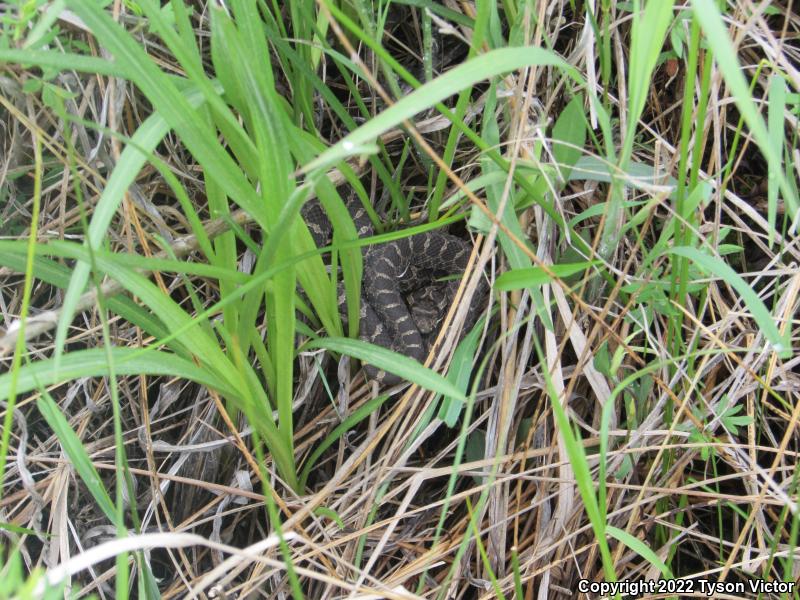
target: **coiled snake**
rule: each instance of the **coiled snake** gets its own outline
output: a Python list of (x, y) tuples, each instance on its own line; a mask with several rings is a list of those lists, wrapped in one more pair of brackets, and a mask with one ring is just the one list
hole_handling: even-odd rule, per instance
[[(359, 334), (360, 339), (397, 352), (421, 362), (425, 359), (459, 286), (460, 277), (467, 267), (472, 246), (465, 240), (440, 231), (429, 231), (386, 243), (367, 247), (363, 251), (363, 271)], [(303, 206), (302, 215), (318, 247), (329, 245), (332, 235), (332, 226), (319, 201), (312, 201)], [(346, 204), (360, 238), (373, 235), (373, 227), (365, 209), (353, 192), (346, 197)], [(364, 366), (368, 378), (387, 385), (395, 385), (403, 380), (371, 365)], [(474, 295), (464, 327), (465, 331), (476, 322), (485, 286), (481, 285)], [(339, 288), (339, 312), (346, 321), (346, 307), (343, 286)]]

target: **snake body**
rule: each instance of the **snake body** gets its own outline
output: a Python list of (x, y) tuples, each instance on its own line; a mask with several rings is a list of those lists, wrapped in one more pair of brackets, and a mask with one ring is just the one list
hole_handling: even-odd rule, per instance
[[(468, 264), (471, 246), (466, 240), (440, 231), (428, 231), (382, 244), (365, 247), (363, 251), (363, 272), (359, 332), (359, 338), (423, 362), (438, 332), (439, 326), (455, 296), (460, 278)], [(304, 205), (302, 215), (318, 247), (329, 244), (332, 236), (332, 224), (317, 200)], [(360, 238), (373, 235), (372, 224), (362, 204), (354, 193), (346, 197), (346, 205)], [(399, 377), (365, 364), (366, 377), (387, 385), (394, 385), (402, 381)], [(477, 318), (482, 287), (477, 293), (468, 313), (465, 329), (472, 326)], [(339, 288), (339, 311), (346, 323), (346, 305), (343, 287)]]

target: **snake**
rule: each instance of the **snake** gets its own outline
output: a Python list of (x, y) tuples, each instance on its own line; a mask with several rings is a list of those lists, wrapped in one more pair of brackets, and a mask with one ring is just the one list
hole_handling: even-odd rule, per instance
[[(396, 352), (422, 363), (427, 355), (458, 289), (461, 277), (468, 266), (472, 245), (466, 240), (439, 230), (430, 230), (384, 243), (362, 247), (363, 265), (359, 322), (359, 339)], [(301, 213), (317, 247), (327, 246), (332, 238), (332, 225), (319, 200), (311, 200), (303, 206)], [(374, 228), (368, 214), (356, 193), (345, 194), (345, 204), (360, 238), (373, 236)], [(364, 371), (368, 379), (391, 387), (403, 382), (401, 377), (365, 363)], [(473, 297), (464, 326), (464, 332), (474, 325), (480, 312), (480, 303), (485, 287), (482, 281)], [(340, 283), (338, 293), (338, 310), (346, 327), (347, 315), (344, 287)]]

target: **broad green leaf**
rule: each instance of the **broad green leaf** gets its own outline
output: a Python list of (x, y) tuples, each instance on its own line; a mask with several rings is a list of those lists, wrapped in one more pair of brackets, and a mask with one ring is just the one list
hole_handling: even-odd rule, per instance
[[(652, 74), (665, 41), (667, 29), (672, 21), (672, 11), (674, 0), (648, 1), (642, 10), (639, 2), (633, 4), (629, 61), (627, 77), (628, 89), (628, 99), (625, 119), (627, 123), (623, 138), (618, 164), (622, 171), (626, 171), (632, 155), (640, 120), (652, 85)], [(597, 254), (604, 260), (609, 258), (616, 250), (621, 233), (620, 229), (625, 220), (623, 205), (622, 181), (616, 176), (612, 182), (607, 209), (600, 241), (597, 247)], [(614, 138), (605, 140), (607, 144)]]
[[(101, 253), (95, 256), (95, 265), (102, 272), (112, 277), (150, 309), (154, 314), (158, 315), (170, 332), (181, 331), (180, 338), (176, 340), (186, 351), (193, 354), (203, 365), (228, 381), (232, 381), (232, 365), (221, 348), (217, 339), (203, 328), (200, 321), (196, 320), (168, 295), (146, 277), (131, 269), (126, 268), (111, 258), (107, 258)], [(56, 366), (59, 360), (56, 356)]]
[[(514, 209), (519, 189), (515, 186), (508, 188), (506, 197), (506, 185), (499, 182), (495, 184), (486, 186), (486, 196), (488, 207), (504, 226), (497, 234), (499, 243), (512, 269), (531, 267), (531, 261), (528, 254), (506, 231), (510, 232), (517, 240), (525, 240), (526, 236)], [(497, 118), (497, 81), (491, 81), (482, 124), (482, 138), (492, 145), (497, 146), (501, 145), (500, 128)], [(536, 313), (548, 330), (552, 330), (552, 321), (541, 291), (535, 287), (531, 292)], [(501, 171), (505, 176), (505, 170), (500, 167), (485, 154), (480, 160), (483, 174), (488, 175)], [(484, 213), (473, 206), (470, 224), (476, 224), (485, 219)], [(535, 145), (534, 153), (537, 158), (541, 155), (541, 143)], [(540, 175), (534, 179), (541, 183)]]

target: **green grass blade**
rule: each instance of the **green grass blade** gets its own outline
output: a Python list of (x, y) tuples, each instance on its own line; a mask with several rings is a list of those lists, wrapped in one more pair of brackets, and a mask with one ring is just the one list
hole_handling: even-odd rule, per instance
[(364, 341), (341, 338), (323, 338), (312, 341), (307, 345), (311, 348), (321, 348), (329, 351), (347, 355), (355, 358), (415, 383), (419, 386), (463, 402), (467, 401), (465, 395), (446, 379), (437, 373), (425, 367), (415, 360), (398, 353)]
[[(33, 536), (42, 535), (47, 538), (51, 538), (54, 536), (51, 534), (45, 534), (32, 529), (20, 526), (10, 523), (0, 522), (0, 530), (18, 534), (23, 535), (28, 535)], [(0, 592), (0, 598), (2, 595)]]
[(508, 291), (516, 289), (532, 288), (550, 283), (556, 278), (561, 279), (584, 271), (599, 262), (597, 261), (585, 261), (587, 262), (554, 264), (548, 266), (550, 273), (546, 272), (543, 267), (534, 267), (514, 269), (501, 274), (496, 280), (494, 288), (498, 291)]
[[(137, 326), (157, 338), (166, 337), (168, 333), (163, 324), (157, 317), (137, 304), (130, 298), (123, 296), (110, 296), (106, 301), (109, 309), (132, 324)], [(35, 260), (33, 269), (34, 277), (39, 280), (63, 289), (67, 288), (73, 271), (65, 266), (38, 255)], [(12, 241), (0, 240), (0, 265), (21, 273), (25, 273), (25, 255), (12, 250), (3, 250), (4, 246), (18, 244), (18, 242)], [(37, 252), (41, 252), (49, 246), (40, 244), (37, 247)]]
[(110, 521), (118, 526), (125, 527), (125, 523), (120, 523), (118, 517), (114, 503), (106, 491), (105, 484), (101, 479), (80, 439), (72, 428), (56, 403), (46, 391), (42, 390), (42, 394), (37, 400), (37, 407), (58, 439), (71, 464), (102, 511)]
[[(770, 137), (766, 126), (756, 107), (743, 74), (743, 70), (737, 58), (737, 54), (725, 29), (717, 6), (713, 0), (692, 0), (694, 17), (699, 21), (714, 55), (716, 61), (731, 92), (732, 97), (759, 148), (766, 158), (768, 165), (780, 165), (781, 157), (775, 155), (775, 147), (770, 141)], [(779, 187), (784, 196), (788, 213), (795, 226), (800, 204), (782, 169), (776, 173)]]
[(8, 393), (2, 397), (7, 400), (0, 433), (0, 499), (5, 488), (5, 472), (7, 456), (11, 437), (11, 431), (17, 396), (20, 391), (20, 373), (23, 356), (25, 352), (25, 337), (24, 333), (33, 287), (33, 269), (35, 258), (36, 243), (38, 232), (41, 201), (43, 165), (42, 160), (42, 142), (38, 135), (34, 134), (33, 139), (34, 145), (33, 149), (34, 159), (33, 189), (30, 230), (26, 242), (24, 280), (20, 305), (19, 333), (15, 344), (8, 376)]
[(477, 547), (484, 569), (485, 574), (489, 577), (490, 583), (495, 595), (498, 600), (505, 600), (505, 596), (502, 592), (497, 577), (492, 568), (491, 562), (481, 539), (481, 534), (480, 529), (476, 523), (475, 514), (470, 502), (469, 498), (465, 498), (465, 502), (468, 513), (469, 523), (469, 528), (473, 536), (474, 541)]
[(494, 50), (473, 59), (449, 71), (406, 96), (325, 151), (314, 160), (304, 166), (302, 170), (306, 173), (337, 162), (354, 153), (360, 148), (372, 143), (383, 133), (462, 89), (492, 77), (527, 66), (558, 66), (576, 82), (581, 83), (582, 79), (578, 72), (554, 53), (537, 47), (520, 47)]
[(183, 142), (209, 175), (215, 178), (241, 207), (249, 212), (259, 224), (266, 228), (259, 198), (233, 159), (218, 142), (214, 131), (210, 130), (172, 80), (161, 71), (142, 47), (97, 4), (80, 0), (68, 0), (68, 5), (85, 21), (99, 41), (113, 54), (120, 65), (130, 73), (133, 80), (167, 122), (180, 136)]
[(90, 73), (95, 73), (112, 77), (127, 77), (126, 71), (115, 62), (102, 58), (71, 53), (62, 53), (53, 51), (33, 50), (24, 50), (9, 48), (0, 48), (0, 64), (11, 63), (23, 65), (35, 65), (41, 68), (56, 69), (62, 71), (74, 71)]
[[(604, 570), (604, 580), (616, 582), (617, 578), (609, 547), (605, 538), (607, 527), (605, 520), (605, 507), (601, 507), (595, 494), (594, 485), (585, 451), (578, 435), (574, 430), (555, 388), (548, 369), (543, 369), (543, 373), (550, 402), (557, 425), (559, 434), (562, 438), (581, 498), (587, 515), (597, 540)], [(538, 353), (541, 358), (542, 354), (539, 342), (534, 338)]]
[[(481, 318), (473, 328), (456, 347), (447, 374), (447, 380), (451, 382), (466, 395), (473, 370), (473, 362), (478, 350), (478, 345), (483, 331), (485, 319)], [(454, 428), (465, 406), (464, 402), (448, 397), (443, 401), (438, 413), (439, 418), (450, 428)]]
[(783, 78), (780, 74), (773, 74), (770, 79), (768, 91), (768, 132), (772, 149), (772, 153), (768, 159), (768, 221), (769, 225), (768, 238), (768, 244), (773, 245), (777, 216), (777, 210), (780, 174), (783, 167), (782, 161), (784, 140), (784, 113), (786, 106), (786, 87)]
[[(146, 374), (152, 376), (160, 375), (187, 379), (216, 390), (225, 395), (236, 396), (235, 389), (204, 368), (174, 354), (156, 350), (143, 351), (135, 348), (114, 348), (115, 372), (119, 375), (133, 375)], [(54, 358), (38, 361), (20, 367), (18, 371), (17, 393), (29, 393), (41, 386), (48, 386), (85, 377), (94, 377), (107, 376), (109, 371), (105, 350), (96, 348), (67, 353), (62, 357), (58, 369), (54, 369)], [(11, 373), (0, 375), (0, 399), (7, 399), (11, 390)]]
[(657, 567), (665, 578), (672, 578), (672, 574), (670, 570), (662, 560), (657, 556), (653, 550), (642, 541), (625, 531), (613, 526), (608, 525), (605, 530), (610, 536), (616, 539), (635, 552), (651, 564)]
[(587, 123), (583, 113), (583, 104), (582, 97), (576, 96), (567, 105), (561, 113), (553, 127), (552, 135), (553, 139), (553, 155), (558, 165), (559, 171), (564, 181), (568, 181), (573, 167), (581, 157), (586, 138)]
[[(672, 20), (673, 0), (653, 0), (646, 3), (644, 14), (634, 13), (631, 39), (630, 60), (628, 76), (629, 99), (627, 114), (627, 129), (620, 160), (624, 170), (632, 151), (634, 142), (634, 135), (652, 83), (652, 74), (655, 67), (665, 39), (667, 30)], [(639, 6), (638, 0), (634, 5), (634, 12)]]
[[(95, 207), (86, 237), (86, 242), (94, 251), (99, 250), (106, 232), (123, 199), (125, 194), (158, 144), (169, 131), (170, 127), (162, 115), (156, 112), (141, 125), (123, 151)], [(55, 357), (59, 357), (63, 349), (69, 325), (72, 321), (80, 296), (85, 290), (88, 282), (90, 269), (88, 261), (81, 261), (76, 265), (62, 304), (62, 316), (56, 329), (55, 348)], [(187, 102), (191, 105), (198, 105), (201, 100), (200, 94), (196, 92), (187, 95)]]
[(113, 277), (126, 289), (134, 295), (157, 315), (171, 332), (182, 329), (181, 337), (178, 341), (187, 351), (194, 354), (202, 364), (224, 378), (230, 377), (231, 364), (220, 348), (217, 340), (203, 330), (199, 322), (195, 322), (190, 315), (181, 308), (179, 304), (163, 293), (160, 288), (146, 277), (133, 270), (124, 267), (114, 260), (107, 260), (102, 256), (96, 255), (96, 266), (103, 272)]
[(354, 411), (331, 432), (325, 438), (314, 450), (307, 460), (300, 474), (300, 484), (302, 488), (305, 488), (309, 474), (315, 465), (320, 456), (330, 447), (343, 435), (359, 423), (379, 409), (382, 404), (390, 397), (386, 395), (382, 395), (369, 400), (356, 410)]
[(432, 0), (395, 0), (395, 4), (401, 4), (423, 8), (430, 11), (444, 19), (463, 26), (471, 30), (475, 28), (475, 21), (464, 13), (453, 10), (447, 7), (442, 3)]
[(698, 266), (729, 283), (739, 294), (766, 338), (781, 358), (786, 359), (791, 358), (792, 354), (791, 342), (789, 335), (781, 335), (770, 312), (756, 293), (730, 266), (720, 260), (692, 247), (677, 247), (669, 250), (669, 253), (688, 258)]

